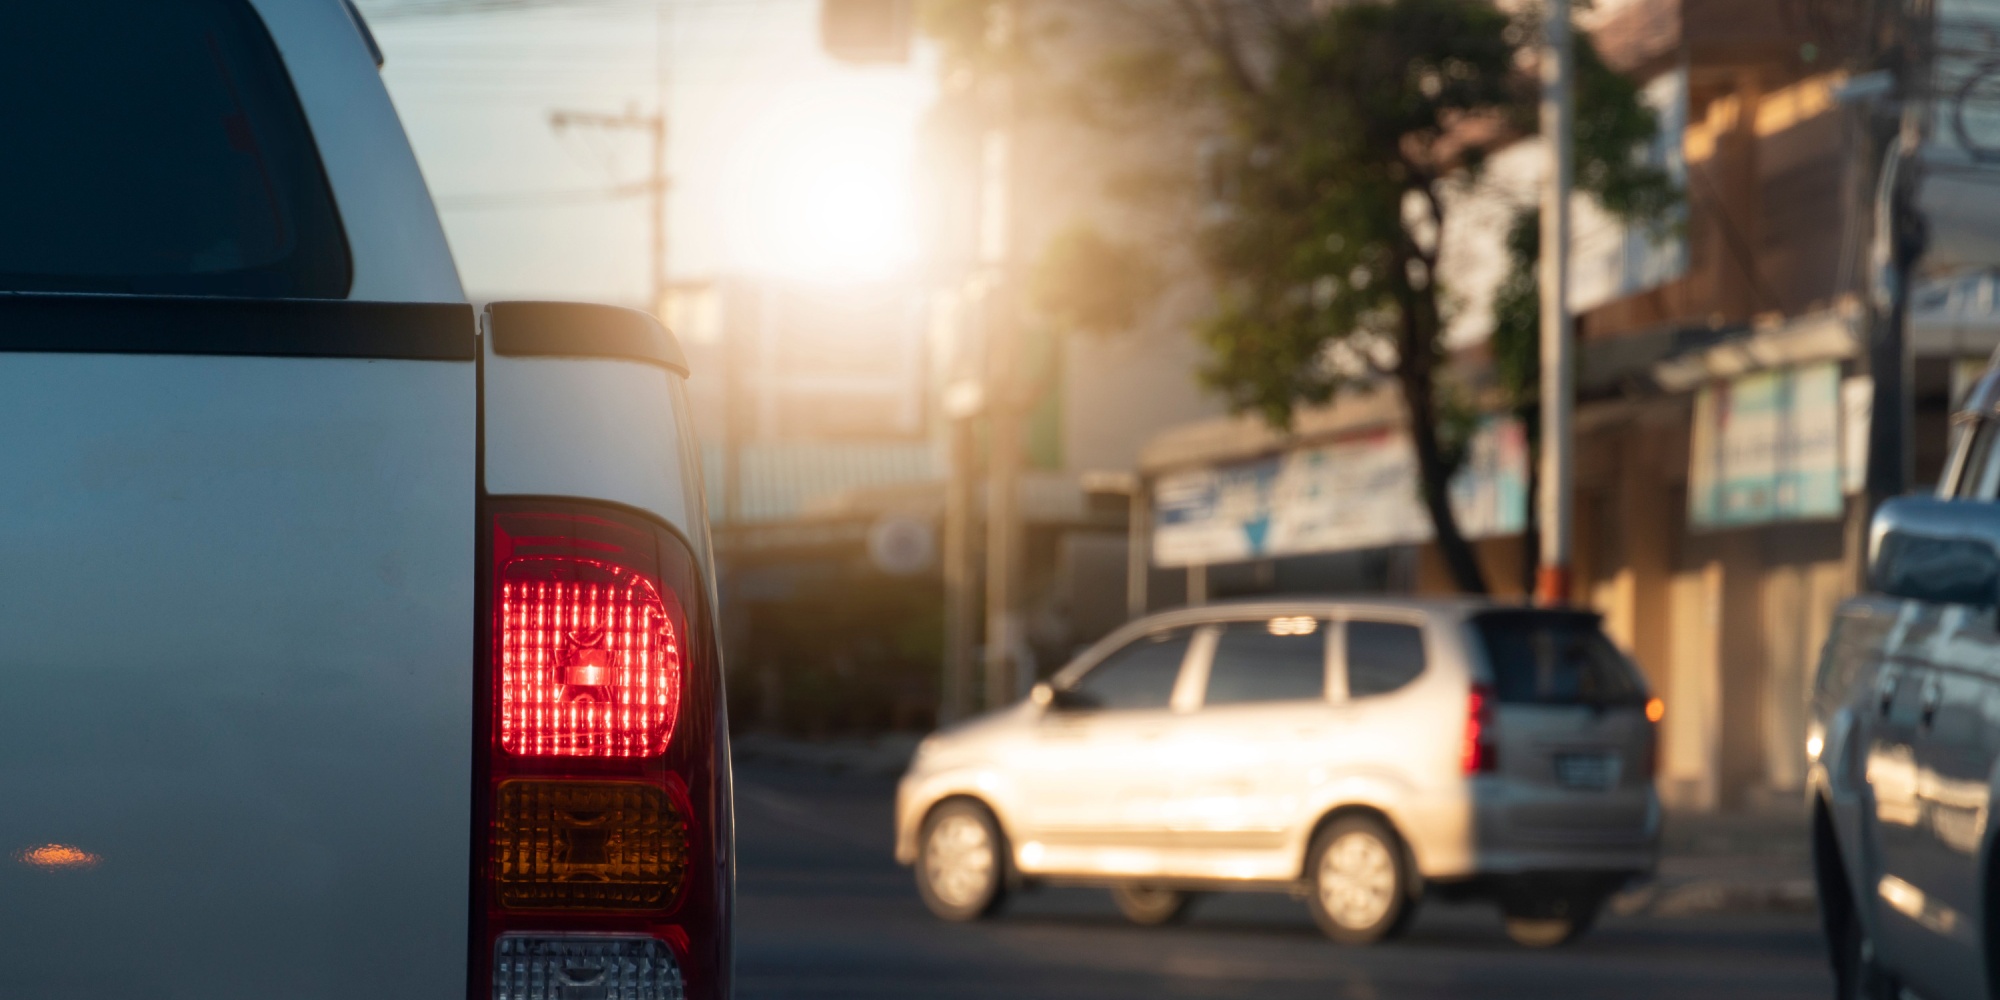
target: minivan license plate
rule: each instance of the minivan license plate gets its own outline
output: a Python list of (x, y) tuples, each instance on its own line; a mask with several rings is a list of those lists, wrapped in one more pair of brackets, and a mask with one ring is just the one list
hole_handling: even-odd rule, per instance
[(1565, 788), (1584, 790), (1610, 790), (1619, 784), (1622, 760), (1616, 755), (1597, 753), (1560, 753), (1555, 756), (1555, 768), (1558, 781)]

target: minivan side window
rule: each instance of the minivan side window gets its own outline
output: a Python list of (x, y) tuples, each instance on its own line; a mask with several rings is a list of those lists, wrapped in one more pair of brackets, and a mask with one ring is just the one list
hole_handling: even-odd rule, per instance
[(1623, 705), (1644, 703), (1646, 689), (1629, 662), (1604, 634), (1595, 615), (1575, 612), (1526, 610), (1486, 613), (1472, 620), (1493, 671), (1498, 702), (1507, 704), (1574, 705)]
[(1400, 689), (1423, 673), (1426, 661), (1422, 632), (1417, 626), (1405, 623), (1356, 620), (1346, 622), (1344, 643), (1349, 698), (1359, 698), (1384, 694)]
[(1314, 700), (1325, 699), (1326, 632), (1321, 622), (1309, 616), (1282, 616), (1265, 619), (1225, 623), (1219, 635), (1210, 668), (1204, 704), (1210, 706), (1265, 702)]
[(1154, 633), (1140, 638), (1115, 651), (1091, 669), (1070, 689), (1080, 707), (1115, 710), (1124, 709), (1157, 709), (1169, 707), (1175, 685), (1193, 633), (1191, 628), (1184, 627)]

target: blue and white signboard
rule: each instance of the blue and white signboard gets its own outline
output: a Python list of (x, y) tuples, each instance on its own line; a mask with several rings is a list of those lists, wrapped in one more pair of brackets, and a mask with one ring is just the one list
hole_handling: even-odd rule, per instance
[[(1270, 457), (1166, 475), (1155, 482), (1154, 562), (1163, 566), (1186, 566), (1417, 543), (1431, 538), (1431, 523), (1420, 499), (1417, 469), (1407, 434), (1397, 429), (1383, 431)], [(1452, 499), (1463, 530), (1473, 538), (1520, 532), (1526, 520), (1526, 443), (1518, 423), (1492, 419), (1475, 434), (1466, 466), (1452, 482)]]
[(1840, 518), (1843, 514), (1841, 426), (1843, 413), (1841, 380), (1837, 363), (1829, 362), (1749, 375), (1708, 386), (1697, 395), (1692, 433), (1689, 499), (1690, 522), (1698, 527), (1729, 527), (1785, 521)]

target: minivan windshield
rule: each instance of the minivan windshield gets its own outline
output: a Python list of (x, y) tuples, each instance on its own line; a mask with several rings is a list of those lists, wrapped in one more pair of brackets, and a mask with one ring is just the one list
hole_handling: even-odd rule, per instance
[(0, 156), (0, 290), (334, 298), (346, 296), (350, 281), (349, 255), (325, 177), (290, 79), (261, 21), (245, 0), (177, 0), (142, 4), (119, 0), (10, 4), (0, 45)]
[(1502, 704), (1577, 705), (1627, 705), (1644, 703), (1646, 690), (1631, 664), (1602, 632), (1595, 614), (1525, 610), (1486, 613), (1473, 618), (1472, 627), (1482, 640), (1494, 677), (1495, 693)]

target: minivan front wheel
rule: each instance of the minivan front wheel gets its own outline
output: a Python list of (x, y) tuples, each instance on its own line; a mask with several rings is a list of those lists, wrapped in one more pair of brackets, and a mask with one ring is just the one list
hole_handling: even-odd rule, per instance
[(920, 896), (933, 914), (949, 922), (969, 922), (998, 913), (1006, 894), (1005, 872), (1007, 856), (1004, 837), (991, 813), (973, 801), (950, 801), (937, 808), (924, 824), (915, 869)]
[(1308, 901), (1315, 920), (1330, 939), (1347, 944), (1371, 944), (1393, 936), (1405, 926), (1414, 909), (1410, 874), (1403, 858), (1399, 840), (1379, 821), (1369, 816), (1349, 816), (1333, 822), (1315, 838), (1307, 859)]

